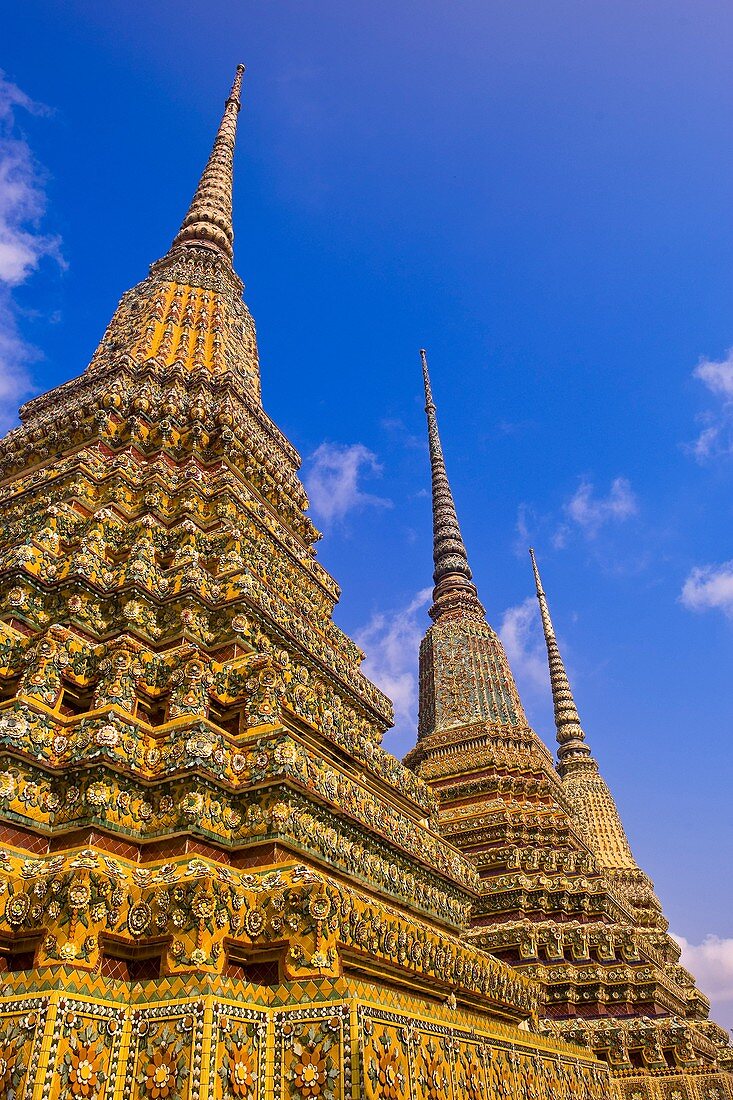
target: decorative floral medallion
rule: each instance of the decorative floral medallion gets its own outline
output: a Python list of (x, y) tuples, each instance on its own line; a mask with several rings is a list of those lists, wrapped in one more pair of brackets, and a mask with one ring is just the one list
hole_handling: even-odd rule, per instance
[(341, 1100), (338, 1089), (339, 1071), (340, 1019), (335, 1029), (327, 1019), (318, 1022), (285, 1024), (282, 1031), (285, 1048), (286, 1078), (290, 1083), (292, 1096), (304, 1100)]
[(177, 1080), (177, 1063), (173, 1052), (159, 1047), (154, 1053), (144, 1072), (144, 1085), (152, 1100), (165, 1100), (173, 1094), (176, 1088)]
[(82, 1097), (86, 1100), (92, 1100), (96, 1097), (104, 1079), (104, 1075), (100, 1073), (98, 1052), (93, 1048), (80, 1045), (68, 1053), (69, 1073), (69, 1095), (77, 1097)]
[(381, 1033), (374, 1044), (368, 1063), (367, 1073), (372, 1086), (373, 1097), (383, 1100), (408, 1100), (408, 1086), (407, 1065), (402, 1045), (391, 1039), (386, 1031)]
[(86, 909), (90, 901), (91, 894), (89, 886), (86, 882), (77, 882), (70, 884), (68, 892), (68, 897), (69, 907), (74, 910), (82, 910)]
[(152, 918), (152, 911), (149, 905), (143, 902), (140, 902), (130, 908), (128, 916), (127, 925), (132, 935), (136, 937), (143, 935), (150, 925)]
[(255, 1083), (255, 1076), (250, 1053), (240, 1044), (236, 1044), (230, 1056), (227, 1074), (232, 1091), (235, 1095), (243, 1100), (251, 1100)]
[(167, 1020), (160, 1021), (143, 1017), (138, 1023), (137, 1031), (142, 1040), (138, 1061), (137, 1081), (140, 1088), (141, 1100), (181, 1100), (191, 1053), (191, 1028), (186, 1026), (186, 1017), (182, 1017), (175, 1024)]
[(435, 1041), (432, 1037), (427, 1040), (426, 1046), (421, 1052), (420, 1062), (421, 1066), (418, 1077), (422, 1090), (423, 1100), (443, 1100), (448, 1093), (449, 1083), (445, 1058)]
[(321, 1096), (328, 1079), (326, 1064), (326, 1057), (321, 1054), (320, 1049), (314, 1050), (302, 1050), (299, 1061), (295, 1065), (293, 1073), (293, 1079), (296, 1087), (307, 1100)]
[(10, 1100), (16, 1093), (23, 1076), (25, 1068), (18, 1063), (18, 1052), (14, 1045), (5, 1045), (0, 1048), (0, 1100)]
[(78, 1100), (100, 1100), (105, 1091), (105, 1084), (108, 1078), (111, 1053), (110, 1042), (109, 1019), (86, 1016), (80, 1013), (78, 1004), (62, 1003), (61, 1008), (62, 1033), (65, 1039), (59, 1072), (61, 1088), (60, 1097)]
[(469, 1048), (460, 1059), (458, 1076), (462, 1091), (462, 1096), (467, 1100), (485, 1100), (486, 1095), (483, 1070), (479, 1059), (475, 1051)]
[(265, 918), (261, 910), (253, 908), (247, 911), (244, 918), (244, 928), (247, 934), (252, 938), (259, 936), (265, 925)]
[(264, 1042), (265, 1028), (261, 1021), (247, 1018), (248, 1012), (232, 1008), (230, 1014), (221, 1015), (219, 1022), (220, 1046), (212, 1045), (212, 1068), (220, 1077), (223, 1100), (254, 1100), (259, 1096), (257, 1085), (261, 1053), (264, 1059), (264, 1050), (260, 1051), (260, 1044)]
[(22, 924), (30, 913), (31, 907), (31, 899), (26, 893), (19, 893), (8, 898), (5, 909), (5, 917), (9, 924), (13, 926), (17, 926)]

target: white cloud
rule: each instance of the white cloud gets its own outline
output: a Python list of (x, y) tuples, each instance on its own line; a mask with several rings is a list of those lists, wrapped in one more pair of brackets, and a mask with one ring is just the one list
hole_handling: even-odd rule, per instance
[(515, 527), (517, 534), (514, 544), (514, 552), (521, 560), (525, 559), (529, 547), (534, 540), (532, 532), (533, 526), (536, 522), (535, 512), (531, 505), (521, 501), (518, 507)]
[(569, 524), (564, 522), (558, 524), (555, 516), (549, 513), (543, 513), (537, 510), (533, 505), (523, 501), (518, 507), (516, 525), (517, 538), (514, 543), (514, 552), (522, 561), (526, 561), (528, 549), (533, 543), (541, 542), (548, 537), (554, 549), (565, 549), (571, 534), (571, 528)]
[(719, 399), (720, 403), (716, 409), (707, 411), (699, 418), (704, 425), (697, 438), (687, 449), (700, 463), (715, 457), (733, 454), (733, 348), (726, 353), (725, 359), (717, 360), (702, 359), (693, 371), (693, 377), (703, 382), (712, 395)]
[[(628, 479), (624, 477), (617, 477), (611, 481), (607, 493), (597, 492), (594, 484), (588, 477), (581, 477), (576, 490), (562, 505), (561, 514), (539, 511), (534, 505), (524, 502), (519, 505), (516, 523), (517, 538), (514, 544), (515, 554), (524, 559), (528, 546), (535, 542), (549, 541), (555, 550), (564, 550), (571, 542), (575, 534), (580, 533), (588, 540), (595, 540), (602, 528), (623, 523), (639, 513), (639, 503)], [(604, 553), (604, 566), (608, 565), (608, 556)]]
[(673, 937), (682, 948), (681, 964), (694, 976), (699, 987), (711, 1001), (712, 1007), (711, 1016), (717, 1023), (729, 1028), (733, 1025), (733, 938), (721, 938), (710, 933), (700, 944), (692, 944), (682, 936), (677, 935)]
[(50, 257), (63, 266), (59, 238), (41, 232), (40, 226), (46, 207), (44, 177), (26, 140), (17, 133), (16, 116), (19, 110), (38, 115), (47, 113), (46, 108), (35, 103), (0, 71), (0, 431), (14, 422), (18, 402), (32, 390), (32, 384), (28, 372), (29, 364), (40, 356), (37, 350), (25, 341), (18, 327), (18, 312), (12, 291), (27, 281), (36, 270), (44, 257)]
[(595, 537), (602, 526), (610, 523), (623, 521), (638, 513), (638, 503), (629, 481), (623, 477), (617, 477), (612, 481), (608, 495), (595, 495), (593, 483), (586, 479), (582, 479), (577, 491), (564, 507), (567, 516), (590, 537)]
[(714, 394), (728, 400), (733, 400), (733, 349), (729, 349), (725, 359), (719, 361), (707, 360), (701, 360), (693, 372), (693, 376), (704, 382), (708, 389)]
[(513, 672), (523, 687), (545, 690), (549, 685), (549, 671), (538, 606), (535, 597), (529, 596), (521, 603), (507, 609), (503, 614), (499, 630), (499, 634)]
[(19, 333), (11, 304), (6, 300), (0, 287), (0, 432), (4, 431), (17, 421), (17, 411), (19, 403), (34, 389), (26, 367), (38, 356), (33, 348), (24, 341)]
[[(729, 453), (731, 447), (723, 442), (724, 430), (724, 423), (711, 424), (702, 430), (695, 441), (686, 447), (699, 462), (703, 462), (717, 454)], [(708, 414), (704, 419), (709, 419)]]
[(680, 597), (680, 602), (689, 609), (695, 611), (703, 611), (713, 609), (722, 610), (725, 614), (733, 617), (733, 561), (728, 561), (718, 565), (695, 566), (691, 571), (684, 583)]
[(8, 80), (4, 72), (0, 69), (0, 124), (12, 124), (14, 116), (15, 109), (19, 107), (32, 114), (48, 114), (48, 108), (41, 104), (36, 103), (16, 85), (12, 81)]
[(360, 484), (364, 477), (381, 475), (382, 469), (374, 453), (362, 444), (343, 445), (323, 442), (310, 457), (310, 466), (306, 480), (306, 487), (312, 506), (321, 519), (327, 523), (342, 519), (348, 512), (368, 506), (392, 507), (391, 501), (363, 491)]
[(390, 736), (404, 741), (399, 747), (406, 751), (415, 741), (417, 724), (418, 685), (417, 681), (419, 644), (430, 623), (423, 612), (432, 594), (432, 588), (424, 588), (405, 607), (388, 613), (377, 613), (355, 636), (356, 643), (367, 653), (362, 668), (365, 674), (378, 685), (393, 702), (395, 713), (395, 728)]
[(564, 523), (559, 525), (551, 535), (551, 543), (554, 549), (560, 550), (566, 547), (570, 533), (570, 529), (569, 525)]

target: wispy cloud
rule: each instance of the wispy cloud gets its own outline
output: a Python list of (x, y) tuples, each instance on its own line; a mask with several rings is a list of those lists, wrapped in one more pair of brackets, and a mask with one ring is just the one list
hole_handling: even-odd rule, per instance
[(534, 510), (531, 505), (521, 501), (517, 509), (516, 530), (516, 538), (514, 542), (514, 552), (520, 559), (524, 560), (530, 547), (534, 541), (532, 532), (537, 522)]
[[(639, 510), (638, 499), (627, 478), (619, 476), (612, 480), (607, 493), (597, 491), (592, 480), (582, 476), (573, 495), (562, 504), (560, 518), (555, 511), (543, 511), (530, 502), (520, 502), (517, 513), (514, 552), (524, 560), (529, 546), (536, 542), (549, 541), (555, 550), (564, 550), (578, 533), (591, 542), (595, 540), (603, 528), (619, 525), (638, 514)], [(604, 553), (604, 567), (608, 569), (608, 556)]]
[(535, 422), (531, 420), (519, 420), (515, 421), (503, 420), (496, 425), (496, 429), (499, 434), (503, 436), (510, 437), (520, 436), (524, 434), (535, 426)]
[(538, 606), (535, 597), (529, 596), (521, 603), (508, 608), (503, 614), (499, 630), (499, 634), (512, 670), (523, 688), (533, 690), (547, 690), (549, 683), (549, 675), (546, 651), (542, 634)]
[(729, 349), (725, 359), (718, 361), (702, 359), (694, 371), (694, 376), (704, 382), (712, 393), (727, 400), (733, 400), (733, 349)]
[(46, 107), (35, 103), (0, 70), (0, 431), (14, 423), (17, 403), (33, 389), (29, 371), (30, 364), (39, 357), (38, 351), (24, 339), (18, 324), (19, 313), (13, 292), (30, 278), (45, 257), (50, 257), (63, 267), (59, 238), (42, 232), (40, 227), (46, 209), (45, 178), (26, 139), (18, 131), (18, 112), (40, 115), (49, 113)]
[(576, 492), (564, 506), (565, 513), (569, 520), (584, 532), (589, 538), (594, 538), (605, 525), (624, 521), (638, 513), (638, 501), (627, 478), (617, 477), (612, 481), (607, 495), (596, 494), (594, 486), (590, 480), (583, 478)]
[(361, 443), (346, 445), (324, 442), (312, 453), (305, 484), (313, 508), (323, 522), (328, 524), (344, 518), (348, 513), (368, 506), (383, 507), (392, 507), (392, 501), (364, 491), (361, 486), (364, 478), (380, 476), (383, 470), (375, 454)]
[(408, 449), (424, 450), (427, 451), (427, 436), (423, 437), (411, 433), (405, 424), (401, 419), (393, 417), (387, 417), (380, 420), (380, 427), (403, 446)]
[(543, 512), (530, 503), (522, 501), (518, 507), (515, 527), (516, 535), (513, 548), (516, 556), (526, 564), (528, 549), (533, 544), (549, 540), (554, 549), (564, 549), (571, 534), (571, 525), (566, 522), (558, 522), (556, 513), (550, 512)]
[(719, 400), (718, 406), (703, 413), (699, 418), (702, 428), (697, 438), (686, 448), (699, 462), (703, 463), (714, 458), (733, 454), (733, 348), (726, 353), (725, 359), (717, 360), (702, 359), (694, 369), (693, 376), (704, 384), (710, 393)]
[(733, 561), (728, 561), (717, 565), (697, 566), (693, 568), (684, 583), (679, 601), (690, 610), (698, 612), (714, 609), (719, 610), (733, 618)]
[(721, 1025), (729, 1028), (733, 1027), (733, 938), (721, 938), (710, 933), (700, 944), (692, 944), (682, 936), (674, 935), (674, 938), (682, 948), (681, 964), (693, 974), (703, 992), (711, 999), (712, 1007), (711, 1016)]
[(400, 743), (394, 748), (406, 751), (414, 742), (416, 732), (418, 694), (417, 679), (419, 643), (429, 624), (424, 612), (431, 595), (431, 587), (419, 591), (407, 605), (394, 611), (375, 614), (365, 626), (355, 634), (355, 640), (367, 655), (362, 667), (365, 674), (377, 684), (393, 702), (395, 713), (395, 728), (390, 737)]

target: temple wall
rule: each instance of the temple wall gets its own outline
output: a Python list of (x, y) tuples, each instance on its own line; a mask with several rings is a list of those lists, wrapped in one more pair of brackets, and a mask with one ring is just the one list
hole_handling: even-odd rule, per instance
[[(197, 988), (195, 997), (185, 981), (130, 984), (94, 979), (95, 994), (59, 990), (6, 997), (0, 1006), (0, 1097), (57, 1100), (80, 1097), (86, 1100), (320, 1100), (490, 1100), (496, 1096), (516, 1100), (603, 1100), (610, 1095), (606, 1069), (588, 1054), (541, 1039), (489, 1018), (428, 1004), (377, 986), (344, 980), (268, 988), (223, 981), (219, 990)], [(13, 984), (22, 989), (23, 973), (12, 975)], [(76, 985), (74, 973), (68, 972), (70, 986)], [(224, 985), (233, 996), (222, 996)]]

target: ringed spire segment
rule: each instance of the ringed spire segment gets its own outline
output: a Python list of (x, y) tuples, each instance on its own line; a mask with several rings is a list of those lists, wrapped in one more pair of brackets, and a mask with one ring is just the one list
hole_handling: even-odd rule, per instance
[(478, 599), (458, 521), (454, 500), (448, 479), (438, 428), (435, 404), (433, 398), (425, 349), (420, 349), (424, 387), (432, 488), (434, 582), (433, 606), (429, 611), (434, 620), (444, 612), (460, 610), (469, 611), (483, 618), (484, 612)]
[(529, 549), (532, 564), (548, 658), (558, 746), (558, 763), (560, 774), (571, 761), (592, 760), (591, 751), (585, 740), (585, 736), (562, 658), (559, 650), (547, 601), (533, 549)]
[(241, 88), (245, 66), (239, 63), (231, 90), (225, 104), (224, 112), (209, 159), (203, 172), (190, 206), (173, 243), (173, 248), (183, 245), (200, 245), (215, 249), (231, 261), (233, 256), (232, 192), (233, 178), (233, 163), (238, 114), (241, 106)]

